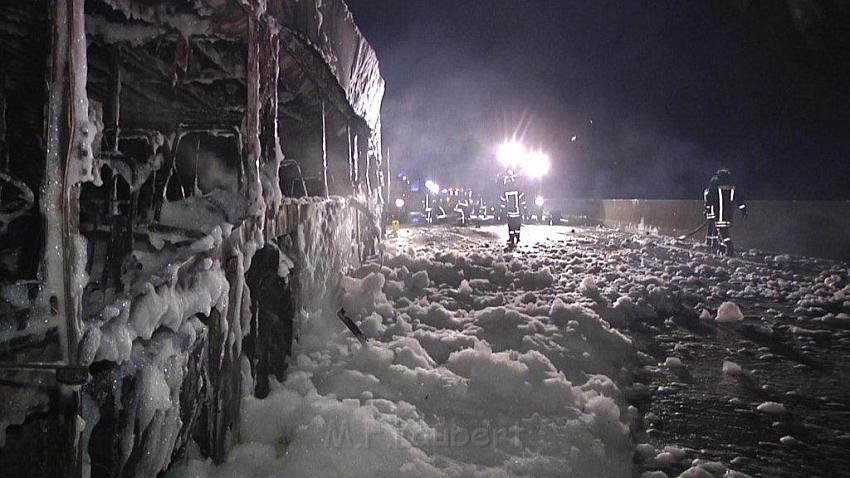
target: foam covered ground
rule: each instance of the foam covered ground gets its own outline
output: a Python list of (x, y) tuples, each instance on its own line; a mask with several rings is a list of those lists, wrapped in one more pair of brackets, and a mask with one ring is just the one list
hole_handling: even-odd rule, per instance
[[(523, 228), (523, 243), (516, 253), (505, 253), (503, 227), (402, 229), (400, 237), (387, 241), (384, 256), (335, 280), (321, 299), (315, 296), (298, 318), (299, 338), (288, 376), (264, 401), (245, 396), (240, 443), (221, 466), (194, 458), (172, 471), (181, 476), (455, 476), (721, 477), (798, 476), (818, 475), (842, 462), (839, 450), (850, 436), (837, 411), (846, 408), (840, 360), (850, 342), (848, 264), (750, 251), (731, 259), (708, 254), (698, 245), (601, 229), (532, 226)], [(370, 339), (363, 347), (334, 315), (342, 306)]]
[[(337, 291), (301, 310), (293, 361), (286, 378), (265, 400), (244, 396), (240, 443), (220, 467), (200, 459), (191, 459), (171, 470), (177, 476), (594, 476), (631, 477), (634, 449), (629, 429), (636, 412), (625, 404), (621, 387), (628, 386), (637, 358), (633, 344), (589, 307), (590, 301), (574, 287), (585, 275), (569, 273), (549, 259), (507, 254), (488, 247), (493, 240), (462, 242), (452, 249), (419, 241), (389, 240), (383, 258), (366, 264), (341, 279)], [(362, 346), (334, 315), (342, 306), (369, 338)]]

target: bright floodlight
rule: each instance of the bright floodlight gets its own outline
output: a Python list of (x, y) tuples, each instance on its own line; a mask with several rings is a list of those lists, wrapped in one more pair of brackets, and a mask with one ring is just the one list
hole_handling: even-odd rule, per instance
[(514, 140), (506, 141), (499, 146), (497, 153), (498, 160), (503, 166), (508, 168), (520, 166), (524, 160), (526, 155), (526, 151), (523, 145)]
[(395, 204), (397, 208), (403, 208), (405, 203), (405, 202), (402, 198), (398, 198), (395, 200)]
[(431, 180), (427, 180), (425, 185), (428, 190), (433, 194), (437, 194), (438, 193), (440, 189), (439, 185), (435, 182)]
[(537, 151), (536, 151), (529, 154), (526, 158), (523, 164), (523, 170), (526, 175), (531, 178), (541, 178), (549, 172), (550, 166), (550, 160), (547, 154)]
[(541, 196), (537, 196), (535, 200), (535, 203), (537, 207), (542, 207), (544, 203), (544, 198)]

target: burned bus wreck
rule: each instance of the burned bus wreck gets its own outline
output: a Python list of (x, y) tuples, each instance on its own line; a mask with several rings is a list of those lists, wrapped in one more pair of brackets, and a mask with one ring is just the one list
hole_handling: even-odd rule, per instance
[(356, 27), (343, 1), (253, 0), (66, 0), (1, 1), (0, 8), (0, 390), (0, 474), (11, 476), (157, 476), (194, 441), (204, 455), (220, 462), (239, 435), (239, 400), (245, 390), (261, 398), (268, 392), (270, 375), (282, 379), (297, 324), (292, 321), (303, 294), (320, 294), (333, 287), (341, 272), (375, 250), (383, 201), (380, 144), (380, 106), (384, 88), (375, 54)]

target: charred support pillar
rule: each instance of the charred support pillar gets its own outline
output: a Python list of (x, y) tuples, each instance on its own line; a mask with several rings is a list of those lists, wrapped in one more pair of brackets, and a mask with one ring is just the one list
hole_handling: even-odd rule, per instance
[(324, 190), (323, 193), (325, 197), (329, 197), (328, 180), (328, 172), (327, 149), (327, 138), (326, 115), (326, 108), (325, 101), (322, 99), (321, 106), (321, 127), (322, 142), (321, 146), (322, 154), (322, 168), (323, 186)]
[(262, 199), (259, 171), (261, 151), (260, 130), (260, 66), (259, 17), (252, 11), (248, 11), (248, 37), (247, 41), (248, 55), (246, 70), (246, 78), (247, 98), (244, 139), (243, 160), (245, 175), (245, 194), (252, 209), (260, 208)]
[[(0, 171), (4, 172), (8, 172), (9, 168), (8, 161), (8, 152), (6, 144), (6, 133), (7, 129), (6, 120), (6, 106), (5, 83), (5, 75), (0, 71)], [(2, 185), (0, 185), (0, 192), (2, 192)]]
[(371, 190), (369, 165), (368, 144), (368, 132), (362, 128), (358, 128), (358, 133), (356, 137), (356, 142), (358, 165), (357, 164), (358, 176), (358, 181), (363, 187), (367, 196), (371, 196)]
[(81, 329), (80, 313), (81, 277), (78, 273), (85, 263), (85, 249), (79, 240), (79, 184), (88, 181), (100, 182), (93, 158), (93, 144), (97, 133), (89, 120), (89, 104), (86, 91), (87, 65), (83, 0), (52, 2), (51, 62), (48, 86), (49, 93), (47, 111), (45, 172), (40, 204), (45, 222), (45, 246), (41, 269), (45, 284), (41, 296), (45, 310), (49, 312), (51, 321), (57, 328), (62, 339), (62, 359), (71, 364), (76, 362)]
[(383, 204), (385, 195), (383, 193), (383, 189), (385, 181), (383, 170), (382, 160), (380, 148), (380, 140), (378, 132), (370, 129), (368, 137), (367, 166), (367, 175), (370, 187), (375, 199), (378, 204)]
[(385, 190), (383, 196), (383, 198), (389, 206), (387, 207), (394, 207), (394, 199), (396, 199), (392, 197), (391, 181), (392, 183), (392, 174), (390, 160), (390, 151), (388, 147), (385, 156), (384, 155), (383, 165), (385, 169), (384, 172), (385, 183), (384, 184)]
[(232, 444), (239, 436), (239, 422), (241, 385), (241, 337), (236, 342), (229, 340), (230, 327), (242, 321), (244, 286), (244, 267), (250, 262), (253, 252), (244, 245), (260, 231), (267, 241), (275, 236), (275, 219), (280, 199), (278, 171), (282, 157), (277, 127), (279, 38), (276, 23), (263, 15), (262, 2), (245, 2), (249, 7), (247, 14), (248, 25), (246, 79), (247, 94), (246, 115), (244, 123), (244, 149), (243, 162), (245, 174), (244, 192), (250, 204), (252, 217), (246, 218), (240, 227), (241, 240), (231, 239), (233, 250), (228, 251), (226, 278), (230, 286), (228, 308), (223, 318), (212, 314), (210, 318), (211, 367), (212, 396), (206, 421), (210, 426), (207, 436), (213, 461), (219, 463), (223, 461)]
[[(82, 328), (80, 316), (82, 284), (80, 279), (86, 252), (79, 239), (79, 183), (97, 178), (92, 158), (92, 143), (95, 133), (88, 120), (89, 109), (86, 91), (87, 63), (83, 0), (68, 0), (51, 2), (50, 73), (48, 83), (49, 98), (47, 108), (45, 172), (40, 204), (44, 220), (44, 253), (40, 267), (44, 283), (39, 299), (40, 307), (47, 315), (46, 320), (58, 330), (63, 363), (76, 365)], [(81, 431), (75, 416), (65, 416), (66, 446), (59, 461), (64, 469), (61, 475), (76, 476), (81, 475), (79, 450), (76, 445)], [(61, 388), (62, 398), (79, 405), (79, 392)]]
[[(133, 237), (132, 225), (134, 221), (135, 205), (131, 204), (126, 215), (121, 214), (118, 203), (118, 192), (119, 176), (113, 170), (110, 186), (111, 190), (110, 195), (109, 210), (106, 216), (110, 232), (110, 237), (107, 247), (107, 254), (101, 280), (103, 286), (122, 290), (121, 284), (122, 264), (124, 258), (132, 251)], [(120, 131), (120, 103), (121, 85), (120, 50), (118, 46), (112, 45), (110, 55), (110, 93), (106, 106), (106, 125), (109, 131), (109, 139), (110, 152), (118, 154)]]
[(278, 124), (278, 92), (280, 43), (278, 25), (268, 17), (262, 17), (256, 23), (256, 30), (259, 54), (259, 101), (260, 117), (259, 132), (261, 151), (260, 169), (266, 180), (261, 182), (263, 189), (263, 196), (269, 203), (265, 205), (267, 215), (263, 227), (267, 240), (277, 237), (274, 219), (281, 202), (280, 181), (279, 173), (283, 155), (280, 143)]
[[(231, 265), (225, 271), (227, 281), (230, 285), (228, 296), (230, 305), (222, 317), (215, 309), (211, 314), (209, 324), (210, 350), (209, 361), (211, 392), (203, 422), (207, 424), (206, 438), (207, 450), (215, 463), (223, 462), (232, 444), (239, 436), (239, 401), (241, 382), (239, 347), (228, 339), (230, 325), (240, 320), (241, 300), (244, 281), (242, 250), (231, 251), (228, 261)], [(246, 15), (248, 24), (246, 77), (247, 99), (243, 136), (243, 157), (244, 180), (242, 192), (249, 202), (250, 210), (254, 215), (264, 213), (265, 206), (260, 178), (262, 138), (268, 139), (268, 133), (264, 134), (261, 122), (265, 89), (260, 87), (264, 80), (261, 74), (261, 47), (263, 31), (260, 9), (255, 5), (250, 5)], [(241, 228), (262, 230), (264, 218), (254, 216), (246, 219)]]
[(378, 229), (381, 240), (383, 239), (386, 227), (386, 218), (384, 213), (386, 198), (388, 198), (388, 189), (385, 194), (384, 187), (388, 187), (386, 182), (390, 179), (384, 175), (384, 167), (380, 147), (380, 125), (377, 128), (369, 131), (367, 156), (368, 160), (368, 176), (375, 214), (378, 222)]
[(107, 112), (108, 116), (106, 122), (112, 134), (110, 140), (112, 152), (118, 152), (120, 131), (119, 127), (120, 113), (120, 99), (122, 83), (122, 71), (120, 67), (120, 51), (119, 47), (113, 45), (110, 54), (110, 95)]
[(359, 162), (358, 136), (356, 130), (349, 125), (346, 126), (348, 143), (349, 173), (351, 183), (354, 189), (355, 195), (357, 194), (359, 187), (359, 172), (358, 168)]
[[(9, 173), (8, 154), (8, 149), (6, 143), (6, 132), (7, 128), (6, 123), (6, 107), (5, 84), (5, 76), (3, 72), (0, 72), (0, 173)], [(3, 184), (0, 182), (0, 197), (2, 197), (3, 188)]]

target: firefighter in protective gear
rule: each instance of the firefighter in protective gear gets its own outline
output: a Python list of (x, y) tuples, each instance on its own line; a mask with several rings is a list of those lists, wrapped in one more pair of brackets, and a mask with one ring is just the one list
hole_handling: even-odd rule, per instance
[(513, 247), (517, 245), (520, 239), (520, 231), (522, 223), (522, 219), (526, 206), (525, 195), (519, 189), (515, 175), (510, 170), (504, 179), (503, 191), (500, 200), (501, 211), (503, 216), (507, 218), (509, 236), (508, 243), (509, 247)]
[(479, 195), (477, 198), (471, 200), (470, 209), (470, 218), (478, 228), (479, 226), (490, 218), (489, 214), (489, 209), (485, 200), (484, 197)]
[(734, 247), (731, 232), (735, 211), (739, 210), (743, 216), (747, 217), (747, 209), (741, 194), (737, 189), (732, 179), (731, 172), (724, 168), (717, 171), (715, 175), (711, 178), (709, 186), (704, 191), (704, 202), (707, 231), (706, 236), (706, 244), (710, 250), (719, 252), (725, 255), (730, 256), (734, 254)]
[(438, 194), (426, 193), (425, 198), (425, 216), (428, 224), (436, 224), (446, 219), (447, 215)]
[(426, 192), (424, 198), (424, 213), (426, 221), (429, 225), (433, 223), (433, 209), (434, 207), (432, 195), (428, 192)]
[(471, 215), (472, 199), (472, 191), (466, 191), (461, 194), (455, 204), (453, 211), (458, 214), (459, 218), (458, 223), (463, 226), (467, 225), (467, 222)]
[(489, 213), (488, 206), (486, 201), (484, 197), (480, 197), (475, 201), (474, 208), (474, 215), (479, 221), (483, 221), (488, 219)]
[(444, 219), (446, 216), (445, 211), (440, 202), (438, 195), (426, 191), (424, 207), (425, 217), (428, 224), (436, 224), (440, 219)]
[(443, 200), (438, 198), (435, 204), (436, 207), (435, 212), (435, 220), (438, 222), (444, 222), (447, 218), (447, 214), (444, 206), (443, 205)]

